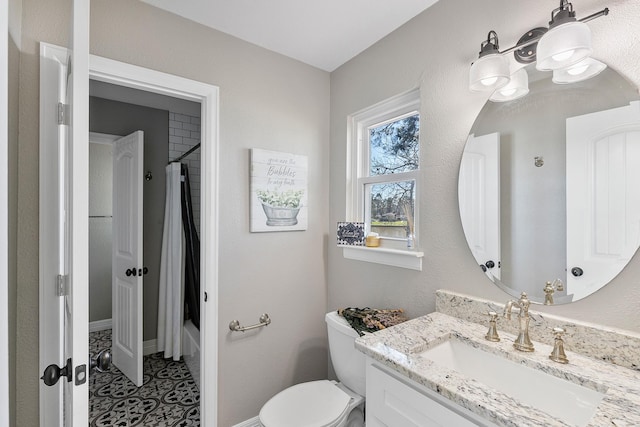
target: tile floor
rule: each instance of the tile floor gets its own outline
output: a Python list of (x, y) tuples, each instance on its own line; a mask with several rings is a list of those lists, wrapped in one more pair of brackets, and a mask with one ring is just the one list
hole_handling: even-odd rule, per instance
[[(161, 353), (145, 356), (143, 362), (143, 385), (138, 388), (112, 364), (109, 371), (102, 373), (95, 371), (89, 378), (89, 427), (132, 427), (136, 426), (155, 427), (187, 427), (200, 425), (200, 396), (199, 391), (184, 361), (175, 362), (170, 359), (164, 359)], [(111, 330), (90, 333), (89, 347), (92, 356), (102, 349), (111, 347)]]

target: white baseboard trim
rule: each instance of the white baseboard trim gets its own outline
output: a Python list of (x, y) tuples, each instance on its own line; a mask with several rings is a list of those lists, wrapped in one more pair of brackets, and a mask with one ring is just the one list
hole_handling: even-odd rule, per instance
[(106, 319), (90, 322), (89, 323), (89, 332), (95, 332), (110, 329), (112, 329), (112, 319), (108, 318), (110, 319)]
[(144, 341), (143, 344), (143, 355), (147, 355), (154, 354), (158, 352), (157, 347), (157, 339), (151, 339), (153, 340)]
[(234, 426), (232, 427), (262, 427), (262, 425), (259, 420), (259, 416), (257, 416), (253, 418), (245, 421)]

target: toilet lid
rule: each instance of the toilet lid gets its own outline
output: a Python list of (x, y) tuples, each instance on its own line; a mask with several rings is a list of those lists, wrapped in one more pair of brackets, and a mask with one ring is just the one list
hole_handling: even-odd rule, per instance
[(259, 416), (261, 422), (267, 427), (328, 427), (343, 416), (348, 407), (350, 396), (328, 380), (321, 380), (295, 385), (284, 390), (273, 397), (262, 407)]

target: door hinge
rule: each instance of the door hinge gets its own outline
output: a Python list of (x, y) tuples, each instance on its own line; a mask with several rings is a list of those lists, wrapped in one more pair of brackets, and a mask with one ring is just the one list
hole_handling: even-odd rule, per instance
[(68, 275), (57, 275), (56, 286), (56, 292), (58, 296), (65, 296), (69, 294), (68, 283)]
[(57, 105), (57, 121), (58, 125), (68, 125), (69, 123), (69, 105), (61, 102), (60, 101)]

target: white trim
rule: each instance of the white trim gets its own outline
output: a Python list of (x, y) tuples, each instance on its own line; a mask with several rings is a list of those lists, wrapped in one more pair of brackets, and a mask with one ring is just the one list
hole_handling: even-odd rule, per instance
[(148, 340), (143, 342), (143, 355), (145, 356), (157, 353), (158, 352), (157, 347), (157, 339), (151, 339), (153, 340)]
[[(218, 169), (219, 131), (218, 127), (219, 107), (219, 90), (216, 86), (92, 55), (89, 60), (89, 73), (91, 79), (201, 103), (201, 135), (202, 139), (201, 156), (203, 176), (201, 186), (202, 208), (201, 247), (201, 326), (201, 357), (208, 362), (202, 365), (201, 378), (201, 425), (216, 427), (218, 417), (217, 404), (218, 350), (218, 274)], [(205, 291), (208, 297), (207, 303), (204, 300)]]
[[(45, 43), (40, 43), (39, 146), (39, 253), (39, 372), (43, 372), (48, 365), (54, 363), (60, 365), (64, 359), (64, 350), (61, 345), (64, 323), (62, 318), (63, 298), (58, 298), (54, 290), (54, 277), (62, 272), (60, 251), (61, 208), (62, 201), (58, 185), (60, 169), (59, 164), (59, 141), (65, 138), (66, 126), (57, 126), (57, 104), (64, 101), (64, 90), (61, 90), (61, 83), (66, 85), (66, 78), (67, 49)], [(41, 427), (62, 426), (63, 387), (49, 387), (39, 380), (39, 410)]]
[[(368, 147), (361, 147), (364, 143), (362, 136), (363, 129), (389, 119), (391, 114), (399, 116), (410, 112), (420, 110), (420, 89), (413, 89), (348, 116), (347, 158), (346, 185), (346, 218), (349, 222), (362, 220), (364, 199), (358, 195), (361, 195), (359, 179), (367, 175), (366, 171), (368, 163)], [(416, 170), (416, 182), (420, 179)], [(415, 219), (419, 217), (416, 210)], [(416, 209), (419, 203), (416, 203)]]
[(343, 249), (343, 257), (349, 259), (375, 263), (420, 271), (422, 271), (422, 259), (424, 256), (424, 252), (411, 251), (383, 248), (374, 248), (354, 246), (337, 245)]
[[(418, 170), (383, 176), (369, 176), (368, 170), (369, 154), (368, 138), (366, 134), (369, 127), (400, 117), (407, 116), (416, 111), (420, 112), (420, 88), (405, 92), (348, 116), (347, 121), (348, 134), (347, 139), (346, 192), (346, 207), (345, 218), (349, 221), (364, 221), (368, 227), (370, 223), (369, 200), (365, 193), (366, 184), (394, 181), (415, 181), (414, 226), (414, 236), (419, 246), (419, 230), (420, 180), (421, 172)], [(342, 249), (344, 258), (422, 271), (422, 252), (401, 250), (386, 248), (375, 248), (346, 246)], [(389, 237), (388, 241), (397, 240)]]
[[(9, 105), (8, 96), (8, 33), (9, 29), (8, 24), (9, 6), (7, 0), (0, 0), (0, 117), (0, 177), (0, 286), (0, 369), (4, 372), (15, 372), (9, 365), (9, 303), (8, 299), (9, 287), (9, 270), (8, 259), (9, 253), (8, 230), (9, 225), (8, 220), (8, 199), (9, 195), (8, 182), (8, 109)], [(0, 382), (0, 425), (9, 425), (9, 375), (2, 375)]]
[(236, 425), (232, 427), (263, 427), (259, 420), (258, 416), (240, 423)]
[(110, 317), (109, 319), (105, 319), (96, 321), (93, 321), (89, 323), (89, 332), (96, 332), (105, 330), (112, 329), (112, 320)]

